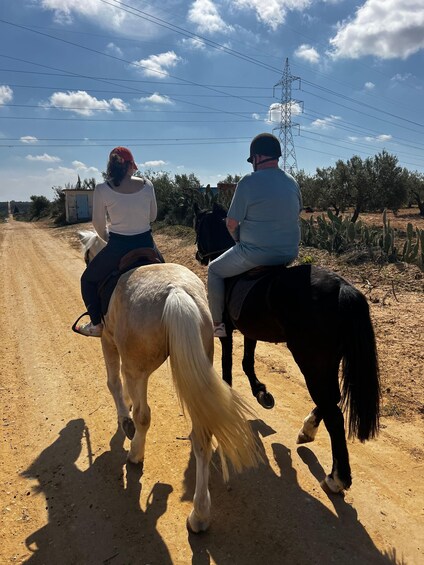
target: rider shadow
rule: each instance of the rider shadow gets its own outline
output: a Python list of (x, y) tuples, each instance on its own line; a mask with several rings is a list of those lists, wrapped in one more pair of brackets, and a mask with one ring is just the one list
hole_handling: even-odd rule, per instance
[[(157, 483), (149, 494), (145, 512), (140, 508), (141, 478), (142, 473), (141, 466), (127, 464), (125, 474), (122, 469), (127, 456), (123, 446), (125, 437), (119, 429), (109, 442), (111, 449), (93, 460), (88, 431), (82, 418), (69, 422), (61, 431), (57, 440), (43, 451), (27, 470), (22, 473), (24, 477), (38, 480), (36, 491), (45, 497), (49, 522), (26, 539), (27, 548), (33, 553), (25, 563), (36, 565), (48, 563), (113, 563), (152, 562), (158, 560), (165, 565), (173, 564), (168, 550), (156, 527), (157, 521), (166, 510), (168, 498), (173, 489), (170, 485)], [(83, 471), (76, 466), (84, 442), (88, 445), (89, 467)]]
[[(291, 563), (346, 563), (350, 565), (368, 563), (379, 565), (399, 564), (394, 551), (390, 554), (382, 554), (375, 545), (366, 530), (358, 520), (356, 510), (344, 501), (344, 497), (335, 495), (332, 499), (336, 514), (300, 486), (292, 462), (291, 450), (279, 443), (272, 443), (273, 459), (272, 465), (263, 450), (264, 462), (257, 468), (231, 477), (230, 486), (226, 488), (220, 475), (218, 458), (214, 455), (214, 463), (211, 467), (210, 487), (212, 502), (212, 523), (209, 531), (199, 536), (189, 535), (193, 565), (208, 565), (213, 561), (222, 565), (256, 565), (261, 562), (269, 565)], [(317, 460), (306, 454), (306, 448), (301, 455), (309, 461), (308, 466), (317, 478), (322, 479), (325, 475)], [(269, 427), (264, 428), (260, 420), (251, 423), (259, 441), (263, 429), (269, 436)]]

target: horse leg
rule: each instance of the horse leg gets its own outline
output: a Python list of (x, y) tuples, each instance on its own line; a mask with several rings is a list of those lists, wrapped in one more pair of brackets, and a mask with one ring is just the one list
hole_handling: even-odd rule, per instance
[(106, 367), (107, 375), (107, 385), (115, 403), (118, 417), (118, 425), (120, 425), (127, 436), (130, 440), (134, 435), (135, 431), (133, 423), (129, 413), (129, 404), (127, 395), (125, 394), (120, 376), (120, 357), (117, 348), (110, 338), (103, 336), (102, 340), (102, 349)]
[[(341, 397), (339, 385), (338, 370), (340, 359), (328, 348), (332, 341), (327, 341), (325, 349), (316, 342), (314, 347), (304, 338), (299, 338), (298, 343), (288, 342), (288, 346), (305, 378), (306, 384), (313, 401), (316, 405), (317, 411), (312, 411), (311, 415), (307, 417), (306, 421), (313, 424), (305, 430), (309, 436), (312, 428), (317, 428), (321, 417), (330, 436), (333, 462), (331, 473), (325, 477), (322, 486), (333, 493), (339, 493), (351, 486), (352, 481), (344, 425), (344, 420), (342, 412), (338, 405)], [(334, 345), (335, 352), (338, 346)]]
[(133, 419), (135, 427), (135, 434), (131, 442), (131, 446), (127, 458), (130, 463), (143, 463), (144, 459), (146, 434), (150, 426), (151, 418), (151, 413), (150, 408), (147, 402), (147, 388), (149, 373), (138, 371), (132, 371), (131, 373), (124, 367), (124, 375), (129, 395), (132, 401), (133, 409)]
[(332, 493), (339, 493), (351, 486), (352, 481), (344, 425), (344, 418), (341, 410), (337, 404), (332, 404), (321, 407), (323, 416), (324, 423), (330, 436), (332, 450), (333, 464), (331, 474), (326, 476), (322, 484), (323, 488), (327, 487)]
[(265, 385), (258, 380), (255, 371), (254, 362), (255, 364), (255, 351), (257, 342), (244, 336), (244, 353), (242, 363), (243, 370), (247, 377), (248, 377), (252, 393), (262, 407), (269, 409), (273, 408), (275, 403), (273, 396), (268, 392)]
[(302, 444), (314, 441), (319, 425), (322, 420), (322, 416), (320, 411), (318, 407), (314, 407), (310, 414), (304, 419), (302, 428), (298, 433), (297, 444)]
[(227, 337), (220, 339), (222, 350), (221, 364), (222, 370), (222, 376), (224, 381), (230, 386), (232, 386), (232, 369), (233, 363), (232, 359), (233, 353), (233, 332), (229, 330), (227, 325)]
[(209, 468), (212, 452), (210, 441), (206, 449), (202, 448), (196, 434), (194, 427), (190, 436), (196, 461), (196, 478), (195, 491), (193, 501), (193, 508), (187, 520), (187, 526), (188, 530), (194, 533), (199, 533), (208, 529), (210, 522), (210, 517), (211, 501), (208, 487), (209, 479)]

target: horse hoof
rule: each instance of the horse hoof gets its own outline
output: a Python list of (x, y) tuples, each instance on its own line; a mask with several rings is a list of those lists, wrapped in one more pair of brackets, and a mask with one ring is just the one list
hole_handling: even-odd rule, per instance
[[(192, 512), (186, 521), (186, 526), (189, 533), (196, 534), (196, 535), (206, 531), (209, 527), (209, 521), (201, 522), (203, 521), (197, 521), (197, 524)], [(192, 519), (194, 523), (192, 524), (189, 519)]]
[(300, 431), (298, 435), (296, 443), (299, 444), (303, 444), (307, 443), (315, 441), (314, 440), (314, 438), (308, 435), (302, 431)]
[(132, 419), (129, 417), (125, 417), (123, 420), (122, 424), (122, 428), (127, 438), (131, 440), (134, 438), (135, 434), (135, 426)]
[(261, 391), (256, 395), (256, 398), (258, 402), (263, 408), (267, 409), (271, 409), (274, 407), (275, 403), (273, 396), (269, 392)]
[(338, 494), (343, 495), (344, 491), (343, 487), (334, 480), (331, 476), (327, 475), (324, 480), (320, 482), (320, 485), (326, 494), (331, 495)]

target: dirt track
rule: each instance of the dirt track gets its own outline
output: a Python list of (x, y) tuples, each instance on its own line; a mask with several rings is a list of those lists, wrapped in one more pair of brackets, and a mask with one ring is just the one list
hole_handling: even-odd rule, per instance
[[(295, 444), (298, 429), (311, 406), (304, 382), (285, 347), (259, 343), (257, 368), (277, 400), (274, 411), (265, 411), (252, 401), (240, 366), (241, 340), (237, 338), (234, 386), (258, 412), (252, 425), (263, 443), (267, 463), (256, 470), (232, 477), (230, 487), (225, 486), (216, 467), (211, 473), (212, 523), (209, 533), (198, 536), (188, 535), (184, 523), (191, 507), (194, 479), (194, 466), (187, 437), (190, 428), (175, 399), (168, 367), (164, 364), (151, 379), (149, 394), (153, 422), (148, 435), (143, 476), (124, 465), (128, 443), (117, 430), (115, 412), (106, 384), (100, 342), (73, 334), (69, 328), (82, 309), (78, 282), (84, 266), (79, 253), (49, 231), (32, 224), (11, 221), (0, 226), (0, 321), (2, 344), (0, 356), (3, 440), (1, 454), (1, 504), (0, 563), (67, 564), (211, 564), (230, 565), (325, 564), (424, 563), (423, 425), (418, 418), (405, 422), (383, 417), (383, 429), (378, 440), (367, 444), (349, 443), (354, 484), (345, 497), (328, 497), (318, 484), (331, 465), (329, 439), (323, 427), (315, 443), (300, 447)], [(219, 344), (215, 362), (219, 369)]]

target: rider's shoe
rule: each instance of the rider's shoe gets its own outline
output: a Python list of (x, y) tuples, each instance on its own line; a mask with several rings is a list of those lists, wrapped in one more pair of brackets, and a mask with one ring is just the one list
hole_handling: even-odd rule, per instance
[(92, 337), (100, 337), (102, 336), (103, 326), (101, 323), (96, 325), (93, 325), (91, 321), (87, 323), (82, 325), (75, 328), (76, 332), (81, 334), (82, 335)]
[(214, 324), (214, 337), (220, 338), (224, 338), (228, 336), (227, 335), (225, 325), (224, 323), (216, 323), (218, 324)]

